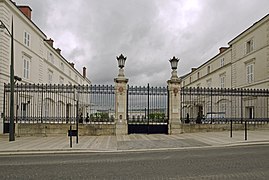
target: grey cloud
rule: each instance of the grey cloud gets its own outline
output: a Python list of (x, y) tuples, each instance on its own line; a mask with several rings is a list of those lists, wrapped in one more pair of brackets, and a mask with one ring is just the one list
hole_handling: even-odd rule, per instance
[[(55, 40), (55, 45), (59, 47), (67, 60), (75, 61), (76, 67), (80, 70), (83, 65), (87, 67), (88, 76), (93, 83), (104, 84), (112, 84), (118, 72), (116, 57), (122, 53), (127, 57), (125, 73), (129, 80), (130, 84), (137, 84), (144, 85), (148, 83), (155, 85), (166, 85), (166, 81), (170, 78), (170, 65), (168, 61), (172, 56), (177, 56), (180, 60), (178, 72), (182, 75), (189, 72), (191, 67), (197, 67), (217, 54), (219, 46), (227, 46), (228, 42), (258, 20), (268, 13), (269, 1), (265, 0), (256, 1), (250, 0), (228, 0), (224, 1), (208, 0), (201, 1), (197, 0), (188, 1), (178, 0), (127, 0), (93, 0), (85, 1), (81, 0), (73, 1), (69, 0), (61, 1), (35, 1), (17, 0), (17, 2), (28, 4), (33, 8), (33, 18), (37, 25), (47, 34)], [(191, 7), (193, 1), (195, 6)]]

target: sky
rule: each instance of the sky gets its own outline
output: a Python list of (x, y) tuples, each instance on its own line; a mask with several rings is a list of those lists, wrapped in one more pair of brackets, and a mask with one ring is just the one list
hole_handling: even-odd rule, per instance
[(129, 78), (129, 85), (141, 85), (166, 86), (166, 82), (171, 76), (171, 69), (169, 60), (174, 56), (180, 59), (178, 66), (178, 75), (181, 76), (190, 72), (191, 68), (199, 66), (219, 53), (219, 48), (228, 46), (228, 42), (238, 35), (257, 21), (269, 13), (269, 0), (171, 0), (69, 0), (13, 0), (19, 5), (29, 5), (32, 9), (32, 20), (48, 37), (54, 39), (54, 47), (62, 50), (61, 52), (67, 61), (75, 63), (75, 68), (81, 72), (84, 65), (87, 69), (87, 76), (92, 82), (92, 84), (114, 84), (114, 79), (118, 74), (118, 66), (116, 57), (122, 54), (127, 57), (124, 70), (126, 78)]

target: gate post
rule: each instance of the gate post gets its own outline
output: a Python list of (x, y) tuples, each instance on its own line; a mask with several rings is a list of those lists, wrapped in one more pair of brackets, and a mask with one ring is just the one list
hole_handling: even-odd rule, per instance
[(177, 63), (180, 60), (174, 57), (173, 58), (169, 60), (171, 64), (172, 70), (172, 75), (170, 79), (170, 80), (167, 81), (168, 87), (168, 100), (169, 104), (168, 108), (169, 116), (169, 130), (169, 134), (178, 134), (182, 133), (182, 128), (180, 120), (180, 114), (181, 116), (180, 110), (181, 112), (180, 103), (180, 79), (178, 78), (176, 68), (177, 70)]
[(119, 66), (119, 72), (118, 77), (114, 79), (115, 85), (115, 110), (116, 130), (116, 135), (126, 135), (128, 134), (127, 121), (127, 116), (126, 118), (127, 110), (127, 84), (128, 80), (124, 75), (124, 71), (123, 69), (125, 61), (127, 58), (128, 57), (124, 57), (122, 54), (118, 57), (117, 58)]

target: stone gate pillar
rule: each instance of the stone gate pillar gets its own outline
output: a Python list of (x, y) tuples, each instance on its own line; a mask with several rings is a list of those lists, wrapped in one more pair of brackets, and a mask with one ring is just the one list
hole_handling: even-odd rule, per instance
[(179, 59), (176, 58), (174, 56), (170, 61), (172, 69), (172, 75), (170, 79), (170, 80), (167, 81), (168, 85), (169, 97), (169, 134), (178, 134), (182, 133), (182, 128), (180, 118), (181, 111), (180, 107), (180, 79), (178, 78), (176, 68), (177, 70), (177, 64), (179, 60)]
[(116, 131), (116, 135), (124, 135), (128, 134), (127, 119), (127, 115), (126, 117), (127, 111), (127, 84), (128, 80), (124, 75), (124, 69), (123, 69), (125, 61), (126, 61), (127, 57), (124, 57), (122, 54), (118, 57), (117, 58), (119, 66), (119, 72), (118, 77), (114, 79), (115, 85), (115, 111)]

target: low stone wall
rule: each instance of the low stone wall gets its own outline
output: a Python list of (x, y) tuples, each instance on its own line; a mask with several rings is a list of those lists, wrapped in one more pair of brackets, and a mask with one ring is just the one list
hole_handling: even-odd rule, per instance
[[(67, 135), (70, 128), (70, 124), (16, 124), (15, 127), (15, 132), (16, 136), (48, 136)], [(87, 124), (79, 125), (79, 135), (84, 136), (91, 136), (112, 135), (116, 135), (116, 127), (115, 123), (111, 124)], [(76, 125), (72, 125), (72, 130), (76, 130)]]
[[(67, 135), (68, 131), (70, 127), (70, 124), (15, 124), (15, 132), (16, 136), (48, 136)], [(103, 124), (79, 124), (79, 136), (91, 136), (112, 135), (116, 135), (116, 123), (107, 124)], [(209, 132), (230, 131), (230, 124), (180, 124), (178, 128), (181, 128), (181, 133)], [(269, 129), (269, 124), (247, 124), (247, 129), (250, 130), (265, 129)], [(233, 131), (240, 130), (245, 130), (245, 124), (233, 124)], [(77, 129), (75, 123), (72, 127), (73, 130)], [(172, 133), (173, 135), (173, 130)]]
[[(230, 131), (231, 127), (231, 125), (229, 124), (182, 124), (182, 133), (187, 133), (204, 132), (213, 132), (226, 131)], [(247, 124), (247, 130), (268, 129), (269, 128), (269, 124)], [(236, 131), (237, 130), (243, 130), (245, 129), (245, 125), (244, 123), (242, 124), (232, 124), (232, 130)]]

